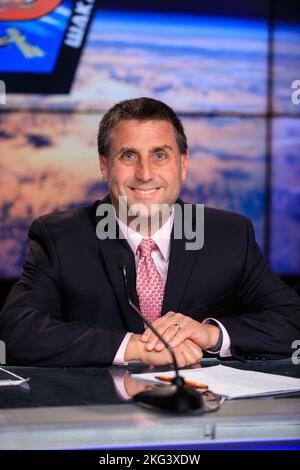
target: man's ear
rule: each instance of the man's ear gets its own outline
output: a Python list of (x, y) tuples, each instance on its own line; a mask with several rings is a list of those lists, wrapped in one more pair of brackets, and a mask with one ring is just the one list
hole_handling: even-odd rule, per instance
[(103, 155), (99, 155), (99, 164), (100, 170), (102, 174), (104, 182), (105, 181), (107, 181), (107, 160), (105, 156)]
[(183, 182), (186, 178), (187, 168), (188, 167), (189, 155), (188, 150), (187, 152), (181, 155), (181, 172), (182, 180)]

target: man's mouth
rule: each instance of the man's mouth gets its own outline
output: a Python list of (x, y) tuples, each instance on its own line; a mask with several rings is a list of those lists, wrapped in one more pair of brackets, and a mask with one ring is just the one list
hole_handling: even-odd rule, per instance
[(138, 188), (129, 188), (136, 193), (143, 195), (147, 195), (152, 194), (159, 190), (160, 189), (159, 187), (157, 188), (144, 189)]

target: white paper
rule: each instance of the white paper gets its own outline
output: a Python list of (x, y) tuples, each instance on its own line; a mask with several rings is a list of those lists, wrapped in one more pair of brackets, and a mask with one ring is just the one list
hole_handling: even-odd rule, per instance
[[(30, 380), (28, 379), (30, 378), (23, 378), (13, 373), (12, 372), (0, 367), (0, 386), (13, 386), (20, 385)], [(4, 378), (1, 377), (6, 377)]]
[[(300, 391), (300, 379), (277, 375), (245, 370), (241, 370), (226, 366), (220, 365), (203, 368), (180, 370), (180, 375), (185, 379), (200, 382), (208, 385), (209, 390), (228, 399), (244, 398), (261, 396), (274, 395)], [(154, 377), (159, 376), (174, 377), (174, 371), (159, 373), (154, 373), (132, 374), (133, 378), (157, 382), (163, 384), (159, 380)]]

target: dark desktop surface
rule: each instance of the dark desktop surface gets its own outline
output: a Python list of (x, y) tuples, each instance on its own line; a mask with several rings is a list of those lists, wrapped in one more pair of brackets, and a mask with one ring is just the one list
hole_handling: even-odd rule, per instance
[[(22, 386), (10, 387), (0, 387), (0, 409), (69, 406), (96, 405), (121, 404), (129, 400), (123, 400), (114, 385), (114, 378), (116, 374), (120, 377), (126, 373), (126, 369), (117, 367), (104, 368), (100, 367), (81, 367), (63, 368), (41, 367), (22, 367), (1, 365), (2, 367), (24, 378), (30, 378), (30, 380)], [(202, 367), (208, 367), (213, 365), (222, 364), (241, 369), (258, 371), (294, 377), (300, 378), (300, 365), (293, 365), (291, 358), (267, 360), (250, 360), (246, 362), (242, 362), (231, 360), (219, 360), (211, 358), (202, 360)], [(133, 366), (131, 372), (147, 371)]]
[[(128, 376), (127, 368), (115, 367), (105, 368), (97, 367), (59, 368), (2, 366), (23, 377), (30, 377), (30, 381), (18, 386), (0, 387), (0, 450), (88, 449), (160, 449), (175, 450), (240, 449), (300, 449), (300, 399), (298, 394), (284, 397), (262, 397), (225, 401), (217, 411), (200, 414), (179, 415), (146, 408), (123, 396), (116, 384), (125, 383), (124, 377)], [(203, 359), (202, 366), (207, 367), (219, 364), (245, 369), (290, 376), (300, 378), (300, 366), (292, 363), (291, 358), (268, 360), (251, 360), (245, 363), (229, 360)], [(140, 369), (133, 367), (130, 372), (136, 372)], [(134, 381), (139, 387), (142, 381)]]

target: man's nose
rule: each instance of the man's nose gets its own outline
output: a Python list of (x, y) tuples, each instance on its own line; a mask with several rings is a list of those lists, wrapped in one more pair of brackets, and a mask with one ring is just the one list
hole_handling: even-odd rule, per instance
[(140, 160), (136, 168), (136, 173), (135, 175), (137, 179), (144, 181), (148, 181), (152, 179), (153, 175), (153, 170), (151, 164), (148, 159), (144, 159), (146, 160)]

